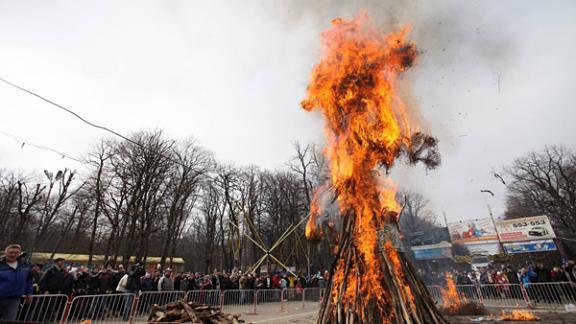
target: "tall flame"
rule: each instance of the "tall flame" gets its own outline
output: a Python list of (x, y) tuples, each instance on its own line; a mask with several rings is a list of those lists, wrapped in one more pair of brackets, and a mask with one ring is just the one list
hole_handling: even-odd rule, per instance
[[(379, 167), (391, 167), (395, 159), (402, 153), (403, 147), (409, 146), (413, 131), (405, 104), (397, 93), (397, 80), (400, 74), (408, 69), (415, 61), (417, 54), (415, 43), (407, 40), (408, 27), (396, 32), (384, 35), (378, 31), (366, 13), (360, 13), (350, 21), (339, 18), (332, 21), (332, 28), (321, 34), (325, 54), (313, 71), (306, 98), (301, 103), (303, 108), (308, 111), (319, 110), (325, 119), (325, 131), (328, 143), (325, 153), (329, 161), (331, 186), (336, 192), (340, 213), (352, 215), (355, 220), (353, 243), (356, 252), (350, 256), (351, 263), (339, 260), (333, 278), (332, 300), (341, 299), (343, 303), (367, 308), (369, 302), (375, 302), (381, 314), (390, 314), (389, 293), (382, 283), (385, 279), (377, 232), (386, 224), (395, 224), (400, 207), (395, 198), (396, 190), (391, 180), (378, 171)], [(398, 286), (407, 305), (414, 305), (412, 293), (403, 275), (396, 249), (390, 242), (385, 242), (384, 252), (392, 263), (388, 265), (396, 282), (391, 284)], [(363, 268), (348, 267), (355, 259)], [(310, 210), (318, 210), (317, 199)], [(315, 229), (310, 225), (309, 234)], [(359, 306), (357, 300), (363, 301)]]
[(443, 308), (445, 313), (452, 314), (457, 314), (459, 310), (467, 301), (465, 297), (459, 295), (456, 288), (456, 284), (452, 276), (449, 272), (445, 273), (446, 288), (442, 289), (441, 292), (443, 303)]

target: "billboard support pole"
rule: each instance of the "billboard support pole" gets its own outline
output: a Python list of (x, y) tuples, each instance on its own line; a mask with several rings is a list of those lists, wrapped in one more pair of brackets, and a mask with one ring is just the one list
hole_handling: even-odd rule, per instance
[(507, 253), (502, 242), (500, 238), (500, 234), (496, 225), (491, 207), (488, 202), (487, 204), (487, 208), (496, 233), (497, 239), (501, 249), (504, 254), (508, 254)]
[[(563, 266), (564, 266), (568, 259), (568, 255), (567, 254), (561, 238), (557, 237), (553, 239), (554, 244), (555, 243), (558, 250), (562, 259)], [(570, 276), (568, 276), (568, 280), (569, 278), (571, 282)]]

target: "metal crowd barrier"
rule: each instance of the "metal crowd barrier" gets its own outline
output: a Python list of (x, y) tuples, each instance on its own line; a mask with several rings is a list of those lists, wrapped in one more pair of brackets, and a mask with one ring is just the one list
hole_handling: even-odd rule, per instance
[[(23, 303), (18, 315), (18, 320), (24, 322), (59, 323), (80, 323), (89, 319), (91, 323), (130, 322), (141, 322), (146, 320), (153, 304), (161, 305), (179, 300), (183, 300), (201, 303), (221, 308), (226, 312), (233, 313), (256, 314), (258, 309), (278, 312), (319, 307), (324, 296), (325, 288), (289, 288), (287, 289), (272, 289), (250, 290), (246, 289), (228, 290), (207, 290), (156, 292), (144, 292), (136, 294), (85, 295), (76, 297), (71, 300), (65, 295), (37, 295), (28, 303)], [(576, 303), (576, 285), (567, 283), (532, 284), (525, 288), (519, 284), (493, 285), (457, 285), (457, 290), (462, 299), (474, 301), (486, 306), (499, 307), (518, 307), (527, 306), (556, 308), (568, 303)], [(428, 288), (433, 298), (440, 304), (442, 303), (442, 286), (429, 286)]]
[(292, 309), (297, 309), (305, 307), (304, 302), (304, 288), (287, 288), (282, 290), (282, 311), (287, 305)]
[(479, 288), (475, 285), (457, 285), (456, 288), (458, 294), (461, 299), (464, 300), (481, 304), (483, 303), (483, 299), (482, 295), (478, 289)]
[(524, 285), (527, 297), (531, 306), (535, 308), (555, 309), (564, 308), (564, 305), (569, 304), (576, 304), (576, 284), (569, 282), (557, 282), (555, 283), (532, 283)]
[(147, 291), (139, 294), (136, 302), (135, 313), (132, 317), (138, 320), (143, 320), (147, 318), (153, 305), (163, 305), (172, 302), (185, 299), (185, 291)]
[(222, 306), (222, 310), (229, 313), (237, 313), (256, 314), (256, 302), (257, 298), (256, 294), (256, 290), (242, 289), (236, 289), (232, 290), (224, 290), (221, 304)]
[(65, 314), (66, 307), (68, 300), (68, 296), (61, 294), (57, 295), (33, 295), (30, 301), (21, 303), (17, 317), (17, 321), (22, 322), (51, 323), (60, 323)]
[(80, 323), (86, 320), (91, 320), (92, 323), (116, 321), (128, 321), (132, 319), (136, 298), (136, 294), (110, 294), (106, 295), (87, 295), (74, 297), (69, 306), (63, 323)]
[[(532, 308), (555, 309), (564, 308), (566, 304), (576, 304), (576, 284), (569, 282), (555, 282), (553, 283), (506, 284), (488, 284), (466, 285), (457, 285), (456, 288), (461, 300), (465, 299), (487, 307), (506, 308)], [(428, 290), (435, 302), (439, 305), (443, 305), (442, 294), (443, 287), (437, 286), (427, 286)]]
[(312, 308), (317, 307), (319, 307), (324, 296), (325, 288), (305, 288), (303, 291), (303, 308), (312, 307)]
[(484, 306), (493, 307), (501, 307), (505, 308), (509, 307), (516, 308), (523, 308), (528, 307), (530, 303), (525, 294), (523, 288), (520, 284), (482, 284), (478, 286), (481, 293), (482, 303)]
[(221, 290), (192, 290), (188, 291), (185, 298), (187, 302), (193, 302), (200, 303), (220, 308), (221, 307), (222, 299), (223, 294), (222, 294)]
[(426, 286), (432, 298), (436, 304), (441, 304), (442, 302), (442, 296), (441, 289), (443, 289), (439, 286), (433, 285), (429, 285), (431, 286)]
[(284, 289), (262, 289), (256, 291), (256, 307), (271, 310), (278, 309), (279, 311), (283, 311), (284, 293)]

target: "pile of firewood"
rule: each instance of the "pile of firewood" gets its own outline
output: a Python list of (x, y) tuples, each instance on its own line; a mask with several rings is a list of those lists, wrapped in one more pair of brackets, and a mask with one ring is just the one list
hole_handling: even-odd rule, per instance
[(240, 315), (236, 314), (226, 314), (215, 308), (203, 304), (191, 302), (180, 301), (176, 301), (160, 306), (156, 304), (152, 306), (150, 315), (148, 319), (148, 323), (168, 322), (173, 323), (216, 324), (227, 324), (244, 323), (244, 320), (239, 319)]

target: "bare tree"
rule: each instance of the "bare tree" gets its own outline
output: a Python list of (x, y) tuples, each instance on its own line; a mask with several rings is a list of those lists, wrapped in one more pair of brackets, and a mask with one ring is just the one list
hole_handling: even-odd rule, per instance
[(311, 203), (311, 196), (312, 190), (313, 185), (309, 175), (311, 166), (314, 162), (314, 157), (312, 154), (314, 149), (313, 145), (308, 144), (303, 149), (298, 141), (294, 145), (296, 152), (296, 154), (290, 162), (289, 165), (290, 169), (295, 172), (301, 176), (302, 184), (306, 200), (308, 207)]
[[(51, 254), (50, 259), (53, 259), (55, 255), (59, 250), (63, 241), (67, 236), (71, 228), (75, 221), (78, 210), (78, 206), (76, 204), (71, 212), (66, 212), (63, 214), (67, 214), (66, 217), (62, 217), (61, 226), (57, 226), (61, 228), (61, 230), (58, 236), (56, 243), (53, 248)], [(90, 260), (89, 263), (90, 266)]]
[(218, 221), (222, 222), (227, 206), (219, 189), (211, 184), (205, 184), (203, 190), (201, 204), (199, 208), (201, 216), (195, 228), (199, 238), (198, 242), (202, 251), (201, 259), (203, 262), (202, 270), (208, 273), (212, 270), (211, 267), (216, 263), (215, 256), (216, 249), (221, 240), (224, 235), (222, 228), (218, 226)]
[[(235, 190), (237, 185), (237, 180), (238, 170), (230, 166), (220, 166), (217, 171), (216, 183), (220, 188), (222, 190), (227, 207), (228, 224), (224, 224), (224, 219), (222, 219), (221, 226), (223, 232), (228, 234), (227, 243), (228, 244), (222, 245), (224, 257), (225, 265), (228, 269), (232, 269), (240, 264), (240, 256), (242, 253), (242, 247), (241, 243), (242, 237), (242, 233), (238, 230), (241, 226), (240, 221), (240, 212)], [(228, 231), (224, 229), (228, 227)]]
[(90, 156), (90, 162), (96, 165), (95, 176), (90, 179), (91, 191), (93, 191), (93, 197), (94, 201), (92, 225), (88, 254), (88, 266), (91, 266), (94, 252), (94, 248), (96, 236), (96, 233), (99, 223), (98, 223), (102, 208), (103, 194), (105, 190), (103, 187), (103, 175), (105, 168), (105, 164), (111, 157), (112, 153), (109, 145), (105, 142), (101, 142), (96, 149)]
[(505, 214), (506, 218), (513, 218), (547, 214), (557, 229), (572, 236), (576, 235), (576, 154), (573, 150), (560, 146), (551, 146), (538, 153), (533, 152), (515, 160), (510, 167), (505, 169), (507, 175), (513, 180), (509, 182), (506, 201), (507, 209)]
[(183, 145), (181, 149), (176, 149), (174, 153), (175, 160), (169, 176), (169, 180), (167, 184), (167, 195), (165, 195), (165, 205), (167, 209), (164, 229), (162, 237), (162, 246), (161, 263), (163, 266), (166, 258), (175, 254), (178, 241), (185, 227), (187, 221), (196, 202), (196, 199), (199, 194), (201, 183), (206, 180), (206, 176), (213, 166), (212, 156), (208, 152), (201, 148), (191, 140)]
[[(328, 171), (325, 158), (321, 151), (314, 144), (309, 144), (303, 147), (297, 141), (294, 145), (296, 153), (294, 157), (288, 163), (289, 169), (299, 175), (301, 180), (301, 186), (306, 203), (303, 217), (307, 217), (312, 199), (312, 193), (320, 184), (325, 183), (328, 176)], [(330, 242), (324, 238), (315, 244), (305, 241), (304, 233), (304, 229), (298, 229), (296, 236), (296, 245), (302, 245), (302, 251), (306, 259), (307, 271), (312, 270), (308, 267), (312, 262), (318, 269), (326, 269), (331, 261), (331, 256), (324, 251), (331, 251)], [(301, 250), (296, 250), (297, 253)]]
[(163, 201), (162, 195), (166, 193), (165, 186), (169, 179), (174, 141), (165, 139), (160, 131), (154, 132), (140, 132), (133, 135), (131, 142), (121, 142), (116, 145), (111, 160), (115, 176), (125, 185), (126, 195), (125, 206), (122, 210), (125, 220), (119, 228), (127, 233), (121, 233), (124, 240), (123, 258), (124, 264), (129, 261), (130, 256), (135, 255), (138, 262), (146, 257), (147, 243), (150, 236), (157, 231), (161, 221), (162, 214), (158, 213)]
[(18, 186), (18, 219), (12, 233), (12, 242), (22, 242), (26, 233), (26, 229), (32, 227), (33, 216), (33, 212), (41, 203), (46, 186), (38, 183), (34, 185), (32, 190), (29, 190), (25, 180), (22, 179), (17, 182)]
[(56, 219), (57, 214), (64, 203), (78, 191), (82, 187), (79, 187), (71, 192), (71, 183), (75, 176), (75, 171), (70, 171), (69, 169), (58, 170), (56, 175), (46, 170), (44, 172), (48, 181), (47, 189), (48, 188), (46, 195), (41, 197), (43, 206), (39, 212), (35, 232), (34, 240), (31, 247), (31, 251), (35, 251), (40, 241), (46, 234)]
[[(271, 247), (289, 227), (303, 219), (308, 213), (311, 192), (326, 175), (323, 155), (312, 145), (296, 146), (296, 155), (285, 170), (267, 171), (254, 166), (240, 167), (217, 165), (212, 155), (193, 141), (180, 142), (167, 138), (159, 131), (141, 131), (130, 136), (130, 141), (104, 139), (86, 155), (89, 169), (83, 177), (67, 169), (53, 173), (46, 170), (41, 178), (23, 177), (9, 171), (0, 171), (0, 230), (7, 234), (1, 240), (21, 243), (34, 250), (42, 248), (42, 252), (61, 253), (88, 253), (88, 264), (94, 267), (94, 255), (102, 254), (116, 262), (120, 256), (125, 264), (134, 257), (138, 260), (144, 260), (151, 255), (160, 256), (162, 265), (171, 265), (174, 256), (185, 256), (202, 262), (191, 262), (189, 266), (206, 272), (218, 266), (228, 270), (240, 267), (246, 270), (265, 254), (246, 237), (250, 235), (260, 246)], [(299, 228), (273, 252), (283, 263), (293, 265), (301, 269), (310, 263), (303, 228)], [(329, 258), (328, 248), (317, 247), (316, 259)]]
[(0, 241), (3, 245), (7, 244), (12, 237), (11, 236), (15, 235), (14, 226), (16, 223), (20, 226), (18, 218), (20, 210), (18, 209), (19, 199), (22, 195), (21, 188), (21, 178), (12, 172), (0, 170), (0, 233), (5, 233)]
[(420, 193), (412, 192), (404, 192), (402, 195), (404, 198), (405, 205), (401, 215), (399, 224), (402, 232), (406, 234), (421, 231), (425, 231), (436, 227), (437, 215), (431, 211), (428, 200), (423, 197)]

